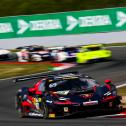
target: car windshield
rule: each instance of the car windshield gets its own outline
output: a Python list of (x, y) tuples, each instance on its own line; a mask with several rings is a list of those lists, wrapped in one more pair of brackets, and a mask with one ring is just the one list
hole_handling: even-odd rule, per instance
[(78, 49), (76, 48), (71, 48), (73, 47), (69, 48), (65, 48), (64, 51), (66, 52), (70, 52), (77, 53), (78, 51)]
[(95, 80), (91, 79), (85, 79), (81, 78), (83, 79), (77, 78), (75, 79), (61, 80), (62, 81), (54, 82), (49, 84), (49, 91), (58, 91), (73, 90), (85, 90), (90, 88), (96, 85), (97, 84)]
[(103, 49), (99, 46), (95, 47), (88, 47), (87, 50), (89, 51), (94, 51)]
[(39, 51), (43, 51), (45, 49), (42, 47), (31, 47), (28, 49), (30, 52)]

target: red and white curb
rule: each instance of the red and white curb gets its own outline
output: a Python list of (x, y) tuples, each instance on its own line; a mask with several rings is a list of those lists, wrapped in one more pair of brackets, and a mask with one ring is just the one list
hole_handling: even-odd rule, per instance
[(125, 87), (126, 85), (126, 83), (122, 84), (115, 87), (118, 88)]
[(91, 118), (125, 118), (126, 120), (126, 109), (125, 109), (121, 112), (116, 114), (106, 115), (93, 117)]
[(73, 63), (52, 63), (49, 69), (50, 70), (55, 71), (67, 69), (73, 67), (77, 65)]
[(126, 110), (123, 112), (118, 114), (106, 115), (100, 116), (90, 117), (88, 117), (93, 119), (102, 118), (121, 118), (126, 119)]

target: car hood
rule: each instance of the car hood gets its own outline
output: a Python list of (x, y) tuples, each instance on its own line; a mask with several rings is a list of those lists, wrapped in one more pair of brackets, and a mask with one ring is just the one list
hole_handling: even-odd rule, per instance
[(47, 51), (37, 51), (33, 52), (30, 53), (34, 54), (49, 54), (49, 52)]
[(79, 91), (74, 90), (72, 91), (67, 91), (69, 90), (65, 91), (59, 91), (57, 92), (58, 98), (60, 102), (66, 101), (70, 101), (74, 103), (80, 103), (78, 104), (85, 102), (92, 101), (96, 101), (100, 102), (103, 98), (105, 93), (109, 91), (106, 87), (102, 86), (100, 87), (98, 87), (94, 90), (93, 88), (91, 89)]

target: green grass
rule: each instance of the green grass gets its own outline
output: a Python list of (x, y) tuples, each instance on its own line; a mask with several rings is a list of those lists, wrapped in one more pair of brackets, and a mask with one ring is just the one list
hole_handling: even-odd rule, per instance
[(121, 42), (123, 43), (116, 43), (104, 44), (106, 46), (126, 46), (126, 42)]
[(26, 75), (36, 73), (47, 71), (48, 71), (48, 67), (51, 65), (48, 63), (35, 63), (33, 64), (0, 64), (0, 79), (11, 77)]
[(126, 86), (124, 87), (122, 87), (117, 89), (118, 95), (119, 95), (123, 97), (121, 102), (122, 102), (122, 105), (125, 109), (126, 107), (126, 98), (123, 98), (126, 97)]
[(126, 96), (126, 87), (122, 87), (117, 89), (119, 95), (124, 96)]

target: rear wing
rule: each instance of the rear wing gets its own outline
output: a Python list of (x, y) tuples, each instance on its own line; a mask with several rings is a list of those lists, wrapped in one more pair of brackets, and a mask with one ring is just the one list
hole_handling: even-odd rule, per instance
[(13, 81), (15, 83), (23, 81), (31, 80), (34, 79), (45, 78), (49, 77), (47, 78), (52, 77), (56, 76), (54, 75), (56, 74), (45, 75), (41, 74), (43, 75), (37, 75), (33, 76), (35, 75), (21, 77), (17, 78), (14, 78)]
[(61, 78), (68, 77), (72, 76), (71, 77), (73, 76), (80, 77), (90, 77), (85, 75), (86, 74), (80, 74), (79, 72), (75, 71), (71, 72), (58, 72), (54, 74), (47, 74), (49, 75), (45, 74), (47, 75), (42, 74), (36, 75), (26, 76), (13, 79), (14, 84), (15, 83), (23, 81), (32, 80), (33, 79), (37, 79), (42, 78), (40, 79), (46, 78), (51, 79), (58, 78), (56, 79)]

